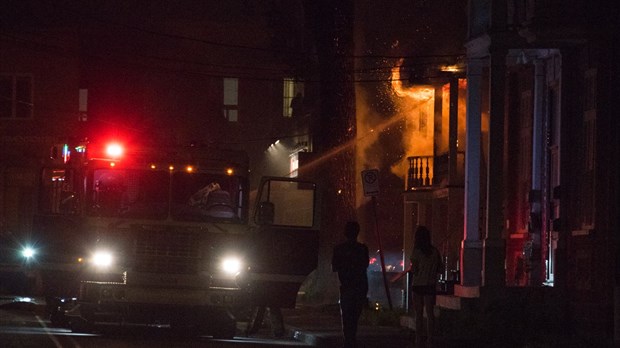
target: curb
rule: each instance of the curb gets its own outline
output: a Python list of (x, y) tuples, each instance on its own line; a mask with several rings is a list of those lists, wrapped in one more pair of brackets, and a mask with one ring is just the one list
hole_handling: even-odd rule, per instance
[(322, 333), (312, 332), (306, 331), (300, 328), (288, 328), (291, 333), (290, 337), (299, 342), (301, 342), (314, 347), (334, 347), (335, 344), (342, 344), (342, 340), (340, 332), (332, 334), (328, 333)]

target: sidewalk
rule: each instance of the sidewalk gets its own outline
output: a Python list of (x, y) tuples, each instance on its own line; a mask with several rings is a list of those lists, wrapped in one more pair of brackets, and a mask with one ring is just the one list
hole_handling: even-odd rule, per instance
[[(337, 304), (316, 306), (310, 305), (299, 305), (294, 309), (283, 309), (284, 320), (290, 336), (311, 346), (336, 348), (342, 346), (342, 335), (339, 308)], [(371, 321), (376, 320), (376, 316), (371, 309), (366, 309), (358, 329), (358, 347), (363, 348), (409, 347), (413, 341), (412, 332), (395, 325), (383, 325)]]

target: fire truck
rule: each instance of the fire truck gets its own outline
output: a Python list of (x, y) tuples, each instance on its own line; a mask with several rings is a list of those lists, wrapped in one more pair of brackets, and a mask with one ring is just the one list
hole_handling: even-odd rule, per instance
[(30, 267), (41, 274), (41, 285), (48, 298), (72, 304), (56, 306), (51, 318), (58, 323), (66, 321), (74, 331), (92, 330), (104, 325), (154, 324), (194, 330), (217, 337), (232, 338), (235, 334), (237, 319), (235, 315), (240, 309), (258, 306), (294, 308), (301, 283), (317, 267), (319, 242), (316, 187), (314, 183), (294, 178), (263, 177), (255, 192), (250, 192), (248, 157), (243, 152), (196, 146), (185, 146), (165, 149), (114, 143), (81, 142), (53, 147), (50, 164), (42, 169), (39, 208), (30, 237), (22, 243)]

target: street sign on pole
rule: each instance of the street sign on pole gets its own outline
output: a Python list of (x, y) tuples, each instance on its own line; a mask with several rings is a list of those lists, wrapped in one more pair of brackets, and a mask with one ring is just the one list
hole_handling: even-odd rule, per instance
[(377, 196), (379, 193), (379, 169), (370, 169), (368, 170), (363, 170), (361, 173), (364, 192), (364, 196)]
[(377, 205), (376, 198), (380, 192), (379, 187), (379, 169), (370, 169), (361, 171), (364, 195), (372, 197), (372, 204), (375, 223), (375, 230), (379, 249), (381, 266), (385, 290), (390, 310), (393, 308), (390, 294), (385, 265), (384, 253), (382, 245), (376, 208)]

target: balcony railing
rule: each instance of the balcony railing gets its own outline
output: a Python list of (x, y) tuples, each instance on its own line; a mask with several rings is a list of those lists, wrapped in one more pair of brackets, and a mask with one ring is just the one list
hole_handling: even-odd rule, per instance
[[(409, 163), (409, 167), (406, 182), (406, 190), (412, 190), (427, 189), (450, 186), (464, 186), (464, 153), (458, 152), (456, 156), (455, 168), (450, 169), (449, 156), (447, 153), (436, 156), (413, 156), (407, 157)], [(453, 174), (449, 171), (454, 170)]]
[(407, 177), (407, 190), (413, 190), (421, 188), (430, 188), (433, 184), (434, 174), (433, 170), (434, 166), (434, 156), (411, 156), (407, 158), (409, 162), (409, 167)]

